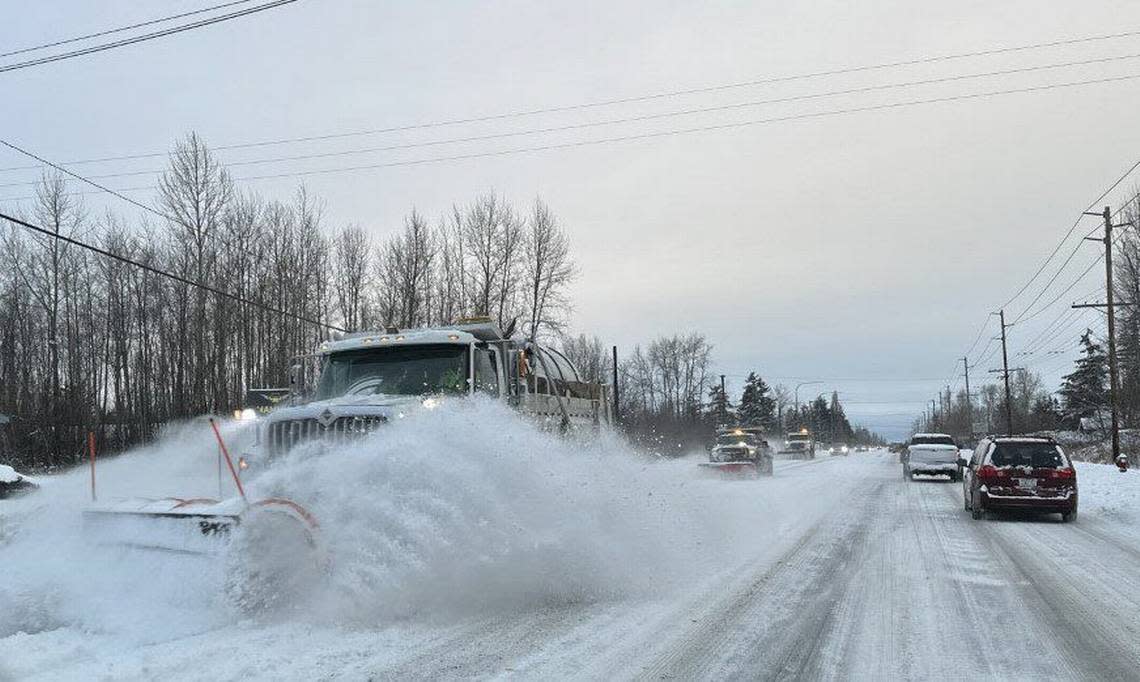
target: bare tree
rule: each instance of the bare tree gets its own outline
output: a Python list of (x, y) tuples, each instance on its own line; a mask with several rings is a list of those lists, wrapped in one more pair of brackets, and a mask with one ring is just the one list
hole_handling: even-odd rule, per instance
[(596, 336), (588, 337), (583, 333), (575, 337), (568, 337), (562, 341), (562, 352), (573, 362), (583, 380), (597, 382), (607, 382), (607, 366), (605, 349), (600, 339)]
[(527, 225), (523, 246), (524, 263), (523, 272), (526, 278), (528, 317), (528, 337), (534, 341), (544, 331), (551, 334), (560, 334), (571, 306), (566, 289), (576, 275), (576, 268), (570, 254), (568, 239), (550, 210), (540, 199), (536, 199)]
[(371, 271), (369, 263), (372, 246), (368, 236), (359, 226), (348, 226), (338, 235), (334, 243), (334, 257), (335, 289), (342, 325), (349, 330), (356, 330), (364, 327), (367, 321), (365, 292), (371, 286)]

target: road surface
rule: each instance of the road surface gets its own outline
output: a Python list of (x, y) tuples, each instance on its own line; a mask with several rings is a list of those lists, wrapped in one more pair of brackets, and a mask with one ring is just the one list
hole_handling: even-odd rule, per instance
[[(458, 616), (432, 612), (383, 622), (332, 625), (298, 620), (207, 619), (201, 626), (152, 637), (125, 636), (111, 625), (99, 631), (67, 624), (67, 619), (23, 632), (0, 632), (0, 679), (458, 679), (462, 678), (577, 679), (1139, 679), (1140, 670), (1140, 536), (1117, 515), (1086, 507), (1076, 524), (1062, 524), (1054, 517), (975, 521), (963, 510), (959, 485), (939, 479), (905, 482), (893, 455), (877, 452), (805, 462), (776, 461), (776, 476), (764, 481), (699, 480), (694, 459), (659, 464), (669, 476), (691, 478), (692, 497), (713, 513), (735, 514), (730, 551), (708, 544), (713, 558), (660, 589), (634, 595), (524, 602), (494, 613)], [(1086, 489), (1112, 480), (1102, 477), (1081, 483)]]

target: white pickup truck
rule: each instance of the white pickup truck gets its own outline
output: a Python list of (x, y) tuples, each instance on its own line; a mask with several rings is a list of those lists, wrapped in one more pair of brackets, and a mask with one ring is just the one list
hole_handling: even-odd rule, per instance
[(938, 475), (948, 475), (952, 481), (960, 480), (959, 448), (951, 435), (932, 433), (916, 433), (911, 439), (903, 456), (903, 478), (912, 480), (915, 474)]

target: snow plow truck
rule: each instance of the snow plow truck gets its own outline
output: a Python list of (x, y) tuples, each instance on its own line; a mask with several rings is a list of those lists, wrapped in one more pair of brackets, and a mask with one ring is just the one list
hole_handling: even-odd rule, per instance
[(803, 428), (798, 431), (788, 433), (785, 440), (783, 448), (778, 452), (781, 454), (790, 455), (792, 459), (815, 459), (815, 442), (813, 437), (807, 428)]
[(718, 429), (715, 442), (709, 447), (709, 461), (699, 463), (700, 467), (727, 477), (758, 477), (763, 475), (770, 476), (774, 473), (773, 459), (770, 448), (766, 441), (760, 428), (752, 427), (723, 427)]
[[(242, 479), (269, 465), (275, 459), (299, 444), (341, 444), (384, 428), (385, 424), (417, 410), (433, 410), (443, 401), (479, 394), (501, 401), (550, 429), (598, 428), (611, 422), (610, 386), (583, 380), (569, 359), (559, 351), (502, 333), (489, 319), (469, 319), (448, 327), (356, 333), (322, 343), (312, 358), (320, 368), (314, 387), (306, 388), (300, 365), (292, 368), (292, 397), (263, 416), (253, 418), (255, 433), (252, 446), (239, 453), (231, 453), (214, 421), (210, 420), (219, 446), (219, 473), (224, 462), (237, 494), (227, 499), (188, 498), (130, 499), (93, 504), (83, 515), (94, 536), (119, 544), (183, 553), (227, 555), (227, 590), (243, 609), (263, 609), (317, 577), (328, 562), (321, 545), (319, 521), (297, 502), (283, 498), (247, 499)], [(91, 485), (94, 493), (94, 458)]]

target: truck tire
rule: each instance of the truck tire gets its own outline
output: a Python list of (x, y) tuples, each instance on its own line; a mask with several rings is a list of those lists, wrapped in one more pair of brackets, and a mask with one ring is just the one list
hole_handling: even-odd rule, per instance
[(985, 516), (985, 510), (980, 508), (976, 508), (972, 507), (971, 509), (972, 515), (973, 520), (982, 520)]

